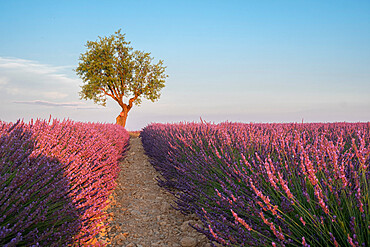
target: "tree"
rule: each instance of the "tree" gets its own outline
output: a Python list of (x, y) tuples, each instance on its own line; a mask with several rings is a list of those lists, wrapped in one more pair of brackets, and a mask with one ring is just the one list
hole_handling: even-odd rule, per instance
[(125, 41), (125, 34), (121, 34), (120, 29), (114, 34), (108, 37), (98, 37), (99, 39), (95, 41), (88, 41), (86, 45), (87, 51), (80, 56), (80, 61), (75, 73), (80, 76), (84, 83), (81, 87), (80, 95), (81, 99), (88, 99), (92, 100), (96, 103), (105, 106), (106, 104), (107, 96), (111, 97), (121, 106), (122, 110), (116, 119), (116, 123), (125, 127), (127, 116), (133, 105), (140, 105), (143, 97), (154, 102), (160, 98), (160, 91), (165, 85), (165, 79), (169, 76), (165, 74), (166, 67), (163, 66), (163, 60), (159, 60), (157, 64), (153, 64), (153, 59), (150, 54), (145, 52), (136, 50), (134, 52), (129, 42)]

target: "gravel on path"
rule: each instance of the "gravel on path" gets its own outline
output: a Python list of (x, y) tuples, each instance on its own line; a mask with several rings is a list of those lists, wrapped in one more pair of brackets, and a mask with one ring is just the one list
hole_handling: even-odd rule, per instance
[(105, 242), (109, 246), (138, 247), (157, 246), (170, 247), (207, 247), (211, 246), (209, 240), (202, 234), (198, 232), (190, 226), (199, 223), (194, 215), (184, 215), (170, 206), (175, 204), (174, 199), (176, 198), (164, 189), (158, 186), (156, 179), (159, 174), (153, 167), (145, 154), (139, 137), (131, 137), (130, 144), (130, 149), (127, 156), (121, 163), (121, 172), (118, 180), (118, 184), (111, 198), (111, 206), (106, 210), (110, 215), (110, 221), (105, 233), (101, 237), (101, 241)]

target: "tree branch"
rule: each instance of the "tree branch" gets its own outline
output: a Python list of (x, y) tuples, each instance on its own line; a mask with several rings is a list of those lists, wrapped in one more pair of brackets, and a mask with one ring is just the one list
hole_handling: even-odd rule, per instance
[(112, 87), (109, 85), (107, 85), (109, 89), (114, 96), (114, 100), (115, 98), (118, 102), (118, 99), (120, 99), (119, 95), (116, 90), (114, 86)]
[(109, 93), (103, 88), (99, 88), (100, 90), (104, 92), (104, 94), (109, 96), (113, 98), (114, 100), (115, 98), (115, 96)]
[[(127, 105), (123, 103), (122, 96), (121, 98), (117, 97), (116, 96), (112, 94), (107, 92), (104, 88), (98, 88), (103, 91), (105, 95), (107, 95), (111, 97), (116, 101), (117, 101), (119, 105), (123, 108), (126, 106), (127, 106)], [(112, 92), (111, 88), (110, 89)]]
[(128, 108), (131, 109), (133, 105), (133, 102), (139, 97), (141, 93), (140, 94), (137, 92), (135, 92), (135, 96), (129, 99), (129, 101)]

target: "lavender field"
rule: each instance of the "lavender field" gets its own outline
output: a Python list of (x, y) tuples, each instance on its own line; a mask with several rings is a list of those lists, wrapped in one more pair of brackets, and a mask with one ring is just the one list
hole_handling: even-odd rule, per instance
[(370, 200), (369, 196), (370, 130), (370, 123), (254, 124), (232, 123), (225, 122), (220, 124), (196, 123), (162, 124), (152, 124), (144, 128), (141, 133), (142, 143), (155, 168), (162, 174), (159, 184), (175, 195), (177, 208), (185, 214), (194, 213), (201, 219), (202, 225), (193, 226), (212, 240), (226, 246), (370, 246)]
[(111, 124), (85, 123), (66, 120), (62, 121), (54, 120), (50, 121), (37, 120), (27, 123), (20, 121), (13, 123), (0, 122), (0, 246), (55, 246), (82, 245), (89, 244), (104, 225), (102, 223), (106, 216), (103, 210), (107, 205), (108, 198), (115, 187), (117, 177), (120, 171), (118, 163), (128, 146), (129, 136), (128, 132), (120, 126)]

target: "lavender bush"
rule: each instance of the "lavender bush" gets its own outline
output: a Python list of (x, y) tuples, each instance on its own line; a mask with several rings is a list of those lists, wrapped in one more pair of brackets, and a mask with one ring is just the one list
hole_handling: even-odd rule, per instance
[(0, 229), (0, 246), (30, 246), (35, 245), (48, 246), (59, 246), (63, 244), (71, 244), (73, 241), (73, 237), (80, 227), (81, 222), (78, 219), (78, 212), (68, 195), (68, 181), (63, 175), (63, 169), (61, 163), (57, 160), (43, 155), (33, 156), (32, 153), (35, 148), (35, 141), (31, 133), (25, 127), (23, 123), (19, 122), (13, 125), (9, 124), (2, 124), (0, 132)]
[(370, 242), (369, 189), (370, 123), (300, 124), (253, 124), (223, 123), (218, 125), (189, 123), (187, 124), (153, 124), (144, 128), (141, 134), (143, 145), (154, 166), (164, 177), (159, 183), (177, 196), (177, 207), (184, 213), (196, 213), (204, 225), (195, 227), (210, 239), (227, 246), (368, 246)]
[(112, 124), (78, 123), (67, 120), (61, 122), (57, 120), (51, 121), (36, 120), (26, 124), (19, 122), (14, 125), (7, 123), (0, 123), (0, 216), (0, 243), (7, 246), (30, 245), (56, 246), (73, 245), (92, 245), (91, 241), (104, 225), (100, 223), (106, 218), (103, 210), (107, 205), (108, 198), (114, 189), (119, 170), (118, 162), (128, 145), (129, 135), (122, 127)]

